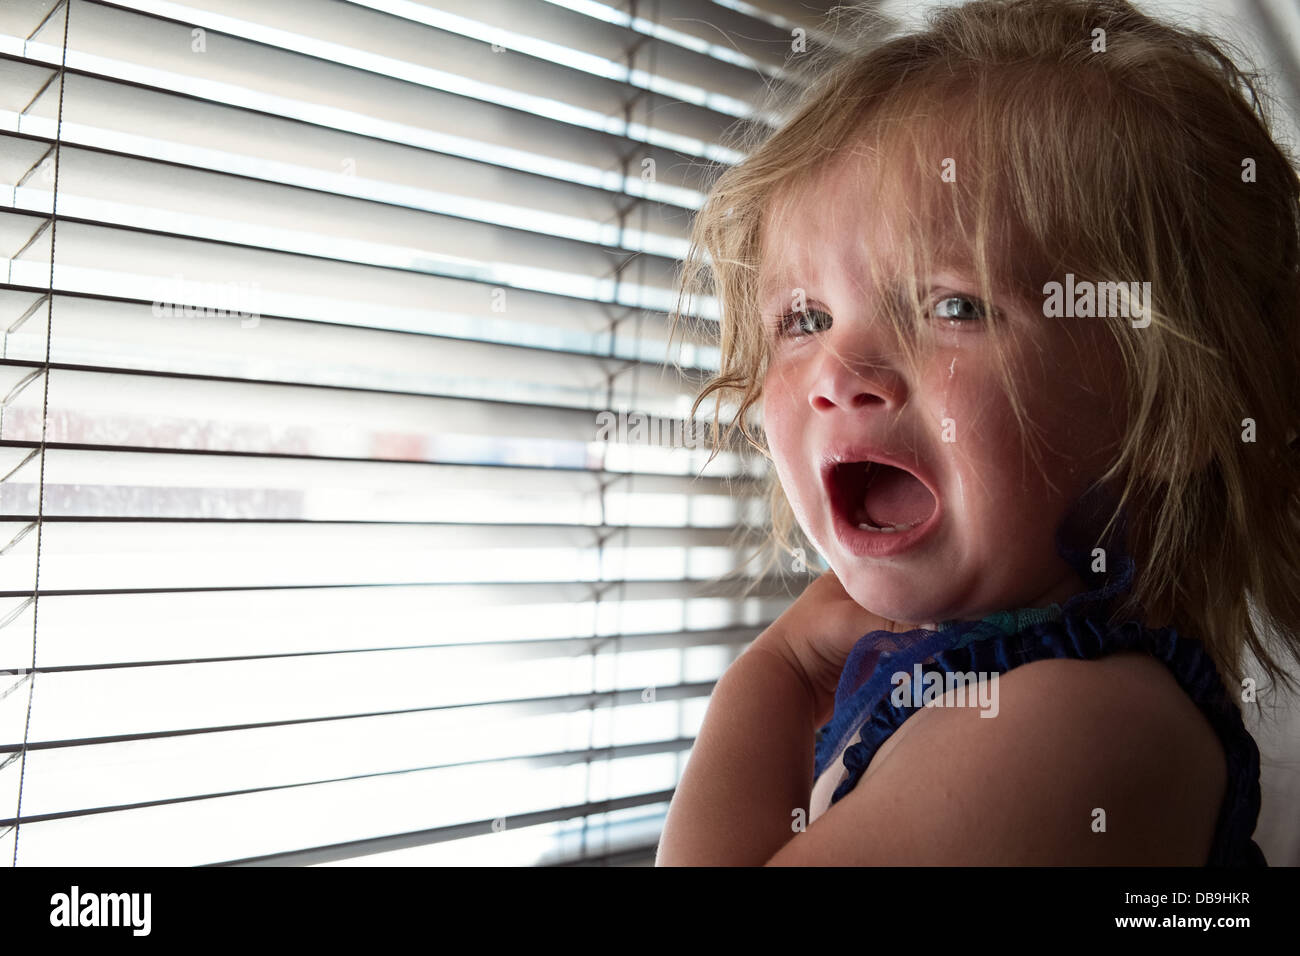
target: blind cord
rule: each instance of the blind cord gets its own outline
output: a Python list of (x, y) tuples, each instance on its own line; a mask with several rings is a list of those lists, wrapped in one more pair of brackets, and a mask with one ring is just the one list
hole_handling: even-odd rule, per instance
[(32, 598), (33, 610), (32, 653), (29, 675), (28, 696), (20, 763), (18, 793), (14, 827), (13, 867), (17, 866), (19, 837), (21, 829), (23, 784), (24, 784), (32, 705), (36, 679), (40, 566), (43, 524), (43, 514), (50, 369), (55, 260), (57, 233), (57, 214), (62, 128), (71, 0), (62, 0), (65, 21), (63, 35), (62, 55), (59, 70), (59, 96), (54, 149), (54, 179), (52, 187), (51, 226), (51, 251), (47, 305), (47, 322), (42, 411), (42, 430), (40, 446), (40, 471), (37, 500), (35, 573)]
[[(606, 496), (611, 486), (620, 481), (627, 483), (626, 493), (630, 495), (633, 476), (630, 472), (613, 478), (602, 478), (600, 485), (600, 519), (602, 529), (598, 539), (597, 552), (598, 569), (603, 573), (606, 553), (605, 546), (614, 533), (607, 530), (609, 520)], [(606, 376), (606, 409), (613, 410), (615, 379), (630, 369), (633, 377), (629, 405), (635, 410), (639, 397), (640, 361), (634, 359), (612, 369)], [(632, 315), (636, 316), (638, 334), (643, 317), (644, 306), (623, 309), (610, 320), (608, 352), (611, 359), (618, 359), (616, 346), (619, 325)], [(613, 271), (612, 305), (618, 306), (624, 273), (632, 258), (638, 258), (638, 287), (645, 287), (645, 258), (633, 255), (621, 261)], [(614, 673), (620, 656), (623, 622), (621, 617), (626, 598), (626, 574), (619, 574), (616, 603), (620, 615), (611, 639), (614, 646)], [(646, 197), (638, 197), (635, 202), (620, 205), (618, 212), (618, 247), (626, 248), (627, 219), (634, 209), (641, 209), (643, 230)], [(582, 818), (579, 859), (587, 859), (591, 816), (588, 812)], [(624, 126), (630, 126), (633, 105), (646, 92), (639, 90), (624, 105)], [(596, 699), (593, 698), (587, 745), (588, 754), (594, 749)], [(626, 68), (631, 71), (636, 53), (645, 41), (643, 37), (625, 50)], [(623, 155), (621, 166), (622, 188), (625, 194), (633, 153)], [(595, 594), (594, 623), (599, 629), (599, 603), (605, 591), (603, 579), (597, 586)], [(604, 642), (598, 641), (591, 647), (593, 684), (598, 674), (597, 656)], [(617, 710), (617, 694), (610, 693), (611, 729)], [(591, 758), (587, 757), (588, 785), (587, 800), (591, 802)], [(605, 839), (604, 852), (608, 852), (610, 822), (606, 816), (604, 828)], [(630, 530), (625, 526), (622, 531), (625, 554), (630, 544)], [(634, 20), (637, 16), (638, 0), (631, 0), (629, 14)], [(656, 51), (652, 48), (649, 74), (655, 75)], [(602, 449), (601, 464), (603, 471), (607, 463), (607, 456)], [(605, 762), (614, 760), (612, 743)]]

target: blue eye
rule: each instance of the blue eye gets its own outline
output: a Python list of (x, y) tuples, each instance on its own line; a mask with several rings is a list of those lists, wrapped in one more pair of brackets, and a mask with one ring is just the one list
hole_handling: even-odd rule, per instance
[(989, 318), (990, 309), (979, 300), (963, 295), (950, 295), (939, 299), (935, 306), (935, 312), (938, 317), (946, 319), (953, 325), (982, 320)]
[(833, 320), (829, 313), (819, 309), (809, 309), (802, 311), (788, 313), (781, 317), (777, 330), (778, 335), (784, 337), (791, 337), (823, 331), (831, 326)]

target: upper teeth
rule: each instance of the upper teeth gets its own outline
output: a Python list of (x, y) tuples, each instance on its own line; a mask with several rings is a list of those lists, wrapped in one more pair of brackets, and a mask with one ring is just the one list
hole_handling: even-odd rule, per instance
[(920, 524), (922, 522), (918, 521), (908, 524), (901, 524), (883, 527), (879, 527), (866, 523), (859, 524), (858, 527), (863, 530), (869, 530), (890, 533), (907, 530)]

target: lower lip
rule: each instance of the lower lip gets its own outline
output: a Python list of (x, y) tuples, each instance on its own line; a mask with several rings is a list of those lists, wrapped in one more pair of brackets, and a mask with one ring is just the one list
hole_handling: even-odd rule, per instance
[(941, 514), (941, 509), (936, 498), (935, 510), (924, 522), (904, 531), (882, 532), (862, 529), (851, 523), (838, 509), (832, 508), (835, 537), (844, 549), (855, 556), (864, 557), (879, 557), (895, 555), (914, 547), (937, 527)]

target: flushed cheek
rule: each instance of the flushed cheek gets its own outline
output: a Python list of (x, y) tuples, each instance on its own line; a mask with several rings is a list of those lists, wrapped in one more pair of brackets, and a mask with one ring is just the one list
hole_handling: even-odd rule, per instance
[(969, 478), (974, 477), (977, 482), (990, 474), (990, 466), (1000, 466), (1007, 452), (1015, 448), (1018, 434), (1013, 413), (1002, 398), (1000, 381), (969, 360), (963, 366), (960, 357), (955, 357), (950, 365), (928, 375), (925, 389), (927, 412), (937, 439), (933, 444), (958, 489), (972, 495)]
[(1058, 558), (1054, 543), (1056, 527), (1065, 510), (1067, 496), (1076, 491), (1067, 472), (1049, 455), (1041, 459), (1047, 474), (1041, 472), (1024, 440), (1010, 405), (988, 410), (984, 416), (984, 439), (966, 473), (967, 491), (962, 532), (964, 554), (975, 564), (984, 568), (982, 585), (990, 601), (1009, 601), (1019, 588), (1040, 591), (1054, 573)]
[(941, 445), (968, 445), (997, 437), (990, 431), (997, 426), (1000, 415), (1001, 382), (990, 365), (990, 359), (973, 348), (950, 347), (937, 351), (929, 361), (914, 394), (925, 408)]
[[(933, 396), (934, 414), (940, 422), (942, 445), (948, 448), (953, 459), (985, 474), (994, 473), (1003, 479), (1012, 472), (1019, 473), (1023, 438), (1020, 425), (1000, 377), (987, 356), (954, 352), (927, 375), (928, 393)], [(1035, 382), (1026, 390), (1023, 379), (1017, 378), (1022, 399), (1036, 405), (1035, 396), (1041, 393)], [(1031, 408), (1026, 411), (1034, 415), (1039, 409)]]
[(797, 522), (810, 537), (815, 536), (816, 528), (810, 524), (811, 516), (815, 514), (821, 492), (811, 459), (810, 450), (803, 446), (802, 437), (806, 431), (799, 404), (773, 375), (765, 382), (762, 412), (765, 433), (777, 476)]
[(801, 450), (797, 446), (797, 437), (800, 433), (799, 424), (796, 420), (797, 410), (791, 405), (791, 396), (780, 380), (770, 376), (765, 383), (761, 412), (764, 430), (770, 450), (783, 480), (791, 474), (793, 464), (800, 456)]
[(1046, 503), (1042, 480), (1024, 443), (1019, 423), (996, 375), (968, 360), (964, 370), (959, 356), (956, 373), (945, 389), (946, 370), (934, 379), (932, 415), (940, 422), (942, 440), (935, 445), (940, 455), (951, 546), (966, 559), (977, 562), (1006, 549), (1012, 540), (1024, 541), (1034, 533), (1034, 521), (1041, 520)]

